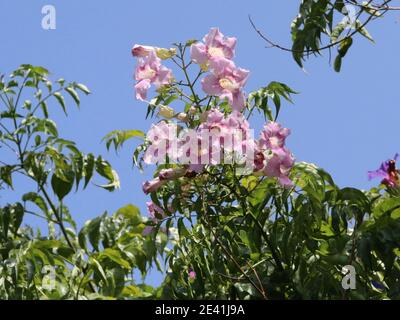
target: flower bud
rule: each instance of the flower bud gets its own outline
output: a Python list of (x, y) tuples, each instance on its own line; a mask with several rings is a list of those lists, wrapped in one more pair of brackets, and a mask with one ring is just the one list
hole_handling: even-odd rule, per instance
[(158, 176), (160, 180), (173, 180), (181, 177), (185, 175), (187, 171), (187, 169), (185, 168), (170, 168), (168, 169), (163, 169), (160, 171)]
[(156, 48), (156, 53), (157, 57), (163, 60), (169, 59), (170, 58), (176, 55), (176, 49), (174, 48), (166, 49), (168, 48)]
[(209, 111), (207, 111), (203, 112), (200, 116), (200, 122), (202, 122), (202, 123), (207, 121), (209, 113)]
[(165, 184), (165, 181), (160, 179), (159, 177), (149, 181), (144, 182), (142, 188), (144, 193), (147, 194), (151, 193), (157, 190), (164, 184)]
[(133, 56), (136, 57), (144, 57), (148, 56), (150, 52), (154, 50), (155, 48), (151, 46), (147, 46), (135, 44), (131, 51)]
[(187, 113), (182, 112), (178, 114), (176, 118), (181, 121), (184, 122), (186, 122), (188, 120), (188, 116)]
[(189, 114), (194, 115), (196, 114), (198, 110), (195, 106), (191, 106), (188, 111)]
[(159, 110), (158, 115), (163, 117), (169, 119), (173, 117), (174, 117), (174, 109), (171, 109), (173, 108), (167, 106), (161, 105), (159, 108)]

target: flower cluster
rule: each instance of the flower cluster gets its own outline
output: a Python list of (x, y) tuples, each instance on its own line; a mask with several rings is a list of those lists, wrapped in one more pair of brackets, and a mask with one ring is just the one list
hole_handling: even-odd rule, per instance
[(173, 162), (183, 165), (182, 167), (163, 169), (154, 179), (143, 184), (143, 191), (147, 194), (155, 191), (168, 182), (195, 172), (200, 173), (207, 164), (215, 165), (219, 164), (244, 163), (251, 172), (277, 178), (280, 184), (287, 187), (293, 185), (288, 175), (295, 161), (292, 154), (285, 145), (286, 137), (290, 134), (290, 130), (275, 122), (270, 122), (264, 126), (259, 139), (255, 141), (253, 133), (248, 122), (240, 112), (235, 111), (226, 116), (217, 109), (212, 109), (207, 114), (206, 120), (195, 130), (182, 130), (177, 136), (178, 128), (172, 124), (162, 121), (152, 127), (147, 138), (150, 144), (144, 155), (144, 161), (149, 164)]
[[(158, 105), (158, 115), (162, 120), (152, 126), (147, 135), (143, 161), (147, 164), (169, 164), (166, 168), (159, 171), (152, 180), (143, 183), (143, 190), (145, 194), (153, 193), (170, 181), (186, 177), (194, 177), (207, 169), (206, 165), (236, 164), (236, 170), (245, 169), (246, 174), (254, 174), (277, 178), (278, 182), (285, 187), (293, 186), (289, 174), (294, 162), (294, 157), (284, 143), (291, 131), (275, 122), (270, 122), (265, 125), (258, 139), (254, 138), (253, 131), (244, 115), (246, 103), (244, 89), (250, 71), (235, 66), (233, 59), (235, 54), (236, 38), (226, 37), (216, 28), (212, 28), (202, 41), (189, 44), (191, 62), (199, 65), (200, 71), (195, 81), (205, 72), (207, 73), (200, 82), (206, 97), (198, 98), (194, 92), (194, 83), (190, 82), (186, 68), (189, 64), (184, 63), (184, 50), (182, 45), (177, 45), (179, 53), (175, 50), (139, 45), (133, 46), (132, 53), (138, 60), (135, 75), (137, 82), (135, 86), (136, 98), (145, 101), (148, 88), (153, 84), (157, 87), (170, 84), (169, 90), (178, 96), (188, 99), (189, 103), (183, 100), (187, 106), (184, 112), (177, 112), (169, 105)], [(161, 64), (161, 61), (170, 58), (184, 71), (187, 82), (174, 82), (171, 70)], [(161, 217), (165, 217), (165, 213), (151, 202), (147, 207), (152, 221), (158, 222), (157, 214)], [(226, 101), (230, 107), (223, 112), (218, 106), (218, 99), (214, 99), (214, 103), (210, 105), (213, 96)], [(181, 84), (191, 89), (191, 95), (184, 94), (179, 85)], [(202, 106), (202, 101), (209, 101), (207, 105)], [(168, 98), (162, 97), (160, 101), (164, 101)], [(179, 124), (171, 120), (179, 120)]]
[(192, 61), (200, 65), (203, 70), (210, 70), (211, 74), (202, 79), (202, 88), (207, 95), (217, 96), (223, 99), (227, 98), (234, 111), (239, 111), (243, 110), (245, 103), (245, 97), (243, 92), (243, 88), (249, 75), (249, 71), (235, 66), (234, 62), (231, 60), (234, 56), (234, 51), (236, 43), (236, 38), (232, 38), (224, 37), (222, 33), (216, 28), (212, 28), (208, 34), (204, 38), (202, 43), (196, 43), (191, 46), (191, 57)]
[(368, 176), (369, 180), (379, 177), (382, 178), (381, 183), (389, 187), (393, 188), (400, 187), (399, 169), (398, 171), (396, 168), (396, 162), (399, 158), (399, 154), (396, 154), (393, 159), (388, 160), (382, 163), (378, 170), (368, 172)]

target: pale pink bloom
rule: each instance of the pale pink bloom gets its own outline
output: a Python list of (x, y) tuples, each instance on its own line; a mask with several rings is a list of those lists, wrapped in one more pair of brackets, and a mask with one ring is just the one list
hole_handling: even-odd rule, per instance
[(153, 222), (157, 223), (158, 221), (159, 223), (159, 219), (157, 216), (161, 217), (162, 218), (166, 218), (167, 216), (163, 210), (158, 206), (152, 202), (150, 201), (148, 202), (146, 202), (146, 204), (149, 216)]
[(256, 145), (253, 139), (252, 132), (250, 128), (250, 125), (246, 119), (243, 114), (237, 111), (233, 111), (226, 119), (226, 125), (228, 128), (227, 136), (228, 137), (224, 138), (225, 150), (234, 152), (241, 157), (245, 156), (254, 158), (254, 150)]
[(131, 51), (133, 56), (136, 57), (145, 57), (149, 56), (150, 52), (154, 52), (158, 58), (162, 59), (163, 60), (170, 58), (176, 54), (176, 49), (172, 48), (169, 49), (150, 46), (141, 45), (135, 44)]
[(152, 46), (148, 46), (135, 44), (131, 51), (131, 52), (134, 57), (146, 57), (150, 54), (149, 53), (156, 50), (156, 48)]
[(236, 43), (236, 38), (232, 37), (226, 37), (220, 32), (218, 28), (212, 28), (208, 34), (202, 39), (204, 43), (198, 42), (192, 45), (190, 50), (191, 54), (191, 60), (201, 66), (205, 70), (208, 68), (210, 60), (215, 58), (222, 57), (228, 59), (232, 59), (234, 56), (234, 51)]
[(234, 110), (241, 111), (245, 105), (245, 98), (242, 90), (247, 80), (250, 71), (241, 68), (237, 68), (233, 62), (224, 58), (215, 58), (209, 63), (213, 72), (202, 79), (202, 87), (205, 93), (214, 96), (218, 96), (222, 99), (227, 98), (233, 109)]
[(155, 178), (149, 181), (144, 182), (142, 186), (143, 192), (146, 194), (148, 194), (156, 191), (167, 182), (166, 180), (162, 180), (158, 177)]
[[(167, 217), (167, 216), (163, 210), (158, 206), (152, 202), (147, 202), (146, 204), (148, 212), (149, 217), (154, 224), (155, 224), (159, 223), (160, 219)], [(154, 230), (154, 227), (147, 225), (141, 234), (144, 236), (151, 234)]]
[(207, 164), (218, 164), (222, 158), (222, 149), (224, 142), (224, 136), (226, 136), (229, 130), (228, 129), (224, 115), (224, 114), (217, 109), (213, 109), (207, 112), (207, 118), (205, 122), (200, 125), (198, 129), (199, 135), (199, 153), (200, 163)]
[(265, 125), (261, 133), (261, 136), (259, 140), (261, 148), (276, 149), (282, 148), (285, 144), (285, 140), (290, 133), (290, 129), (286, 128), (283, 128), (279, 123), (273, 122), (269, 122), (269, 123)]
[(221, 131), (222, 129), (226, 127), (225, 118), (224, 114), (220, 111), (215, 108), (207, 112), (206, 117), (206, 121), (199, 126), (199, 130), (204, 130), (204, 129), (208, 130), (217, 129)]
[(236, 134), (240, 132), (245, 140), (249, 138), (250, 136), (250, 125), (246, 118), (245, 118), (241, 112), (237, 111), (234, 111), (230, 114), (229, 114), (225, 121), (226, 127), (227, 127), (232, 131), (236, 132)]
[(265, 175), (272, 177), (277, 177), (280, 184), (285, 187), (290, 187), (294, 184), (291, 181), (288, 176), (290, 171), (294, 164), (294, 158), (290, 151), (286, 148), (277, 149), (273, 150), (272, 158), (267, 159), (267, 163), (263, 171)]
[(189, 272), (189, 274), (188, 275), (190, 280), (192, 280), (196, 279), (196, 272), (190, 269)]
[(161, 64), (160, 59), (156, 55), (155, 51), (150, 51), (147, 56), (142, 57), (138, 59), (138, 64), (135, 71), (135, 79), (137, 82), (135, 86), (136, 94), (136, 98), (140, 100), (145, 100), (147, 95), (147, 91), (153, 83), (157, 88), (163, 85), (169, 84), (172, 79), (172, 71)]
[(183, 176), (187, 173), (187, 168), (183, 167), (184, 168), (172, 168), (164, 169), (160, 170), (158, 177), (162, 180), (174, 180), (179, 178)]
[[(234, 111), (225, 118), (223, 113), (216, 109), (213, 109), (208, 112), (208, 116), (206, 121), (200, 125), (199, 129), (201, 140), (201, 154), (208, 156), (209, 162), (207, 163), (218, 164), (223, 159), (230, 162), (234, 159), (242, 159), (246, 157), (254, 158), (254, 151), (255, 143), (252, 137), (249, 123), (241, 113), (237, 111)], [(207, 132), (211, 133), (207, 145)]]

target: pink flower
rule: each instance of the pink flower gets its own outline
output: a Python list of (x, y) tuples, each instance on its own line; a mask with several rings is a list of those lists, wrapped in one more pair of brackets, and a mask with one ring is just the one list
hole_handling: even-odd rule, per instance
[(293, 166), (294, 162), (294, 158), (290, 151), (286, 148), (283, 148), (274, 150), (271, 158), (267, 159), (267, 163), (263, 171), (265, 175), (272, 177), (277, 177), (280, 184), (285, 187), (289, 187), (293, 185), (292, 181), (288, 177), (290, 171)]
[(207, 117), (205, 122), (200, 125), (199, 129), (202, 130), (207, 130), (218, 129), (220, 132), (224, 127), (225, 129), (225, 119), (224, 114), (220, 111), (215, 108), (207, 112)]
[(187, 168), (167, 168), (169, 169), (164, 169), (160, 170), (158, 177), (162, 180), (174, 180), (179, 178), (183, 176), (187, 173)]
[[(147, 95), (147, 91), (153, 83), (157, 88), (163, 85), (169, 84), (172, 79), (172, 71), (161, 64), (161, 60), (157, 57), (155, 52), (152, 49), (147, 55), (139, 58), (138, 63), (135, 72), (135, 78), (137, 82), (135, 86), (136, 94), (136, 98), (140, 100), (145, 100)], [(146, 49), (138, 49), (139, 54), (145, 54)]]
[(191, 269), (189, 269), (189, 273), (188, 275), (190, 280), (195, 280), (196, 278), (196, 272)]
[(132, 55), (135, 57), (146, 57), (148, 56), (150, 52), (155, 51), (155, 47), (142, 45), (135, 44), (131, 51)]
[(165, 121), (160, 121), (160, 122), (152, 126), (147, 134), (146, 139), (151, 143), (147, 149), (144, 155), (143, 159), (146, 164), (153, 164), (164, 161), (168, 158), (174, 160), (178, 157), (177, 138), (177, 127), (175, 123), (169, 123)]
[(249, 138), (250, 132), (250, 125), (246, 118), (244, 117), (242, 113), (237, 111), (234, 111), (227, 117), (225, 122), (227, 127), (231, 130), (237, 130), (242, 133), (242, 134), (244, 138), (245, 139)]
[(153, 222), (157, 223), (158, 221), (159, 223), (159, 218), (157, 218), (157, 215), (162, 218), (166, 218), (167, 216), (163, 210), (158, 206), (152, 202), (150, 201), (151, 202), (147, 202), (146, 204), (148, 211), (149, 216)]
[(212, 73), (202, 79), (202, 87), (205, 93), (214, 96), (218, 96), (222, 99), (227, 98), (233, 109), (239, 111), (243, 109), (245, 105), (245, 98), (242, 90), (247, 80), (250, 71), (241, 68), (237, 68), (233, 62), (224, 58), (214, 58), (211, 62)]
[(263, 148), (276, 149), (281, 148), (285, 145), (285, 141), (286, 137), (290, 134), (290, 129), (284, 128), (279, 124), (275, 122), (269, 122), (269, 123), (265, 125), (261, 133), (261, 136), (259, 140), (260, 144), (260, 147)]
[(210, 60), (218, 57), (222, 57), (228, 59), (232, 59), (234, 55), (234, 51), (236, 43), (236, 38), (230, 37), (226, 37), (220, 32), (218, 28), (212, 28), (208, 34), (203, 38), (203, 43), (198, 42), (192, 45), (190, 50), (191, 56), (192, 61), (200, 65), (203, 70), (205, 70), (208, 68)]
[(143, 192), (146, 194), (148, 194), (156, 191), (162, 186), (166, 183), (166, 180), (162, 180), (158, 177), (155, 178), (149, 181), (144, 182), (142, 186)]
[(154, 52), (158, 58), (162, 59), (163, 60), (173, 57), (176, 53), (176, 49), (172, 48), (169, 49), (150, 46), (141, 45), (135, 44), (131, 51), (132, 55), (135, 57), (145, 57), (149, 56), (150, 52)]
[[(199, 126), (199, 130), (202, 144), (201, 147), (201, 152), (203, 155), (208, 154), (209, 158), (209, 163), (218, 164), (221, 158), (221, 151), (225, 151), (224, 156), (227, 156), (226, 160), (236, 158), (243, 158), (245, 154), (254, 158), (254, 156), (250, 153), (254, 151), (255, 142), (252, 139), (250, 127), (249, 123), (240, 112), (234, 111), (225, 118), (223, 113), (216, 109), (212, 109), (208, 114), (207, 120)], [(207, 148), (206, 140), (208, 136), (206, 135), (207, 131), (211, 134)]]
[(397, 152), (393, 159), (388, 160), (382, 163), (379, 169), (374, 171), (368, 171), (368, 176), (369, 180), (374, 179), (372, 178), (380, 177), (384, 179), (380, 182), (388, 187), (396, 188), (395, 187), (400, 187), (400, 182), (399, 171), (396, 167), (396, 162), (399, 160), (400, 156)]
[[(160, 219), (156, 216), (159, 216), (162, 220), (162, 218), (166, 218), (167, 216), (163, 210), (158, 206), (152, 202), (147, 202), (146, 204), (148, 212), (149, 218), (150, 218), (152, 222), (156, 224), (160, 222)], [(142, 233), (143, 237), (150, 234), (154, 231), (154, 227), (150, 225), (146, 226)]]

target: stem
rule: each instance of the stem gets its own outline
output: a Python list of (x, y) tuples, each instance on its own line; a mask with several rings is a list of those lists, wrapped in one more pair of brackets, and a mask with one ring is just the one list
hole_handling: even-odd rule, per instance
[[(196, 105), (200, 112), (202, 111), (201, 108), (201, 107), (196, 94), (194, 90), (194, 86), (192, 82), (191, 83), (190, 78), (187, 72), (187, 69), (190, 64), (186, 65), (184, 58), (184, 56), (185, 48), (182, 49), (182, 45), (179, 45), (179, 48), (180, 54), (178, 57), (181, 61), (182, 62), (182, 66), (181, 67), (186, 79), (188, 87), (189, 87), (191, 92), (193, 96), (194, 101), (196, 104)], [(199, 74), (198, 77), (200, 76)]]
[[(39, 187), (40, 190), (43, 194), (50, 206), (53, 211), (56, 218), (60, 227), (61, 231), (69, 246), (69, 247), (75, 251), (75, 248), (70, 240), (62, 220), (62, 217), (58, 215), (57, 211), (58, 211), (56, 207), (51, 200), (46, 190), (43, 186), (43, 184), (40, 184)], [(62, 208), (60, 205), (60, 210), (62, 210)]]
[(240, 272), (246, 279), (262, 296), (265, 300), (269, 300), (262, 285), (259, 288), (257, 285), (247, 274), (241, 267), (240, 265), (220, 240), (213, 229), (212, 226), (211, 227), (207, 218), (208, 214), (206, 207), (205, 206), (204, 195), (203, 193), (201, 194), (202, 198), (202, 206), (204, 214), (205, 220), (207, 223), (210, 230), (213, 235), (215, 240), (219, 245), (225, 253), (228, 258), (233, 262), (236, 267)]

